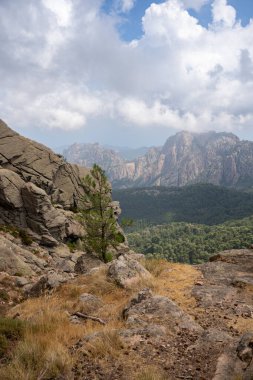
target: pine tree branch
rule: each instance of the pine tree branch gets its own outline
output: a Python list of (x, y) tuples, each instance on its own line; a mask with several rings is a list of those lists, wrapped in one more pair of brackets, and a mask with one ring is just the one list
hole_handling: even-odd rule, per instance
[(84, 314), (80, 312), (76, 312), (72, 314), (72, 316), (76, 316), (80, 318), (87, 319), (89, 319), (97, 322), (103, 325), (107, 324), (106, 323), (105, 321), (99, 318), (95, 317), (85, 314)]

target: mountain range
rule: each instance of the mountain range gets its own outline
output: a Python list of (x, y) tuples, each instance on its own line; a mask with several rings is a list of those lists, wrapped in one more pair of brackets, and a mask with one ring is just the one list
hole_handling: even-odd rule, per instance
[(188, 184), (203, 183), (209, 183), (228, 187), (247, 188), (253, 186), (253, 142), (241, 140), (234, 134), (225, 132), (218, 133), (214, 132), (203, 133), (199, 134), (182, 131), (173, 136), (169, 137), (162, 147), (152, 147), (144, 154), (132, 160), (125, 160), (120, 153), (97, 144), (74, 144), (64, 150), (64, 156), (70, 162), (89, 167), (96, 163), (104, 169), (112, 183), (114, 188), (120, 188), (154, 186), (175, 186), (180, 187)]

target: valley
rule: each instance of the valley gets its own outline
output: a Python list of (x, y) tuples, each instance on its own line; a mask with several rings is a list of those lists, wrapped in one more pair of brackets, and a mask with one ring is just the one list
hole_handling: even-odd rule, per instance
[(113, 191), (114, 198), (119, 200), (122, 208), (121, 219), (131, 248), (150, 257), (164, 258), (170, 261), (197, 264), (208, 261), (209, 257), (215, 253), (223, 250), (247, 248), (253, 244), (253, 194), (249, 191), (243, 191), (207, 184), (197, 184), (178, 188), (155, 187), (118, 190)]

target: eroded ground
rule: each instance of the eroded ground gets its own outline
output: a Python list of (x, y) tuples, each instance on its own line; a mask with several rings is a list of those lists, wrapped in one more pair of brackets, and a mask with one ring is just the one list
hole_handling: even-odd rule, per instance
[[(68, 284), (62, 286), (52, 294), (33, 299), (29, 299), (9, 310), (9, 316), (28, 321), (30, 328), (27, 328), (23, 340), (14, 347), (14, 359), (4, 364), (4, 369), (0, 372), (1, 378), (8, 380), (18, 373), (20, 379), (39, 379), (114, 380), (148, 380), (177, 379), (206, 380), (210, 379), (221, 380), (252, 379), (253, 316), (253, 250), (240, 250), (222, 254), (216, 257), (214, 261), (197, 267), (154, 260), (143, 262), (147, 269), (152, 273), (153, 277), (139, 282), (133, 289), (122, 289), (107, 277), (107, 269), (103, 267), (87, 275), (80, 276)], [(76, 317), (74, 312), (79, 312), (97, 317), (103, 320), (105, 324)], [(34, 367), (31, 363), (31, 353), (37, 361)], [(26, 354), (27, 362), (23, 361)]]

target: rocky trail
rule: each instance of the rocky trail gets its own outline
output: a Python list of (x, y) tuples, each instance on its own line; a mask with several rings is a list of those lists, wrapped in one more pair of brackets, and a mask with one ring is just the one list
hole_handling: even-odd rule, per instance
[[(251, 269), (253, 262), (253, 250), (236, 250), (222, 253), (218, 256), (214, 257), (212, 262), (193, 268), (195, 280), (191, 290), (187, 286), (180, 296), (181, 307), (177, 306), (169, 297), (159, 296), (147, 289), (140, 291), (123, 311), (124, 328), (114, 331), (123, 344), (118, 349), (118, 354), (116, 358), (104, 353), (100, 359), (95, 360), (96, 366), (92, 355), (93, 345), (97, 345), (100, 339), (107, 339), (96, 334), (82, 340), (74, 347), (83, 353), (74, 369), (75, 379), (126, 379), (134, 378), (206, 380), (210, 379), (221, 380), (252, 379), (253, 333), (248, 331), (252, 331), (253, 325), (252, 313), (253, 307), (253, 289), (251, 285), (253, 278)], [(168, 286), (173, 285), (171, 289), (175, 288), (175, 284), (178, 280), (176, 264), (168, 264), (171, 270), (168, 279)], [(133, 370), (140, 372), (146, 367), (148, 373), (154, 373), (152, 377), (134, 377)], [(185, 266), (181, 266), (181, 271), (185, 272)], [(161, 273), (163, 279), (166, 285), (166, 280)], [(192, 305), (188, 302), (190, 297)]]

